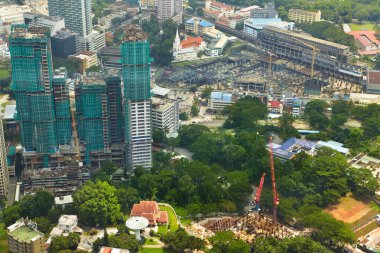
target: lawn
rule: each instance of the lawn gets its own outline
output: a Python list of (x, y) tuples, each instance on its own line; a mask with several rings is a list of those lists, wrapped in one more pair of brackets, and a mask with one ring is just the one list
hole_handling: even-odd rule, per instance
[(374, 221), (370, 223), (366, 226), (362, 228), (355, 232), (354, 233), (357, 238), (358, 238), (367, 234), (373, 230), (379, 227), (379, 226), (376, 221)]
[(164, 253), (164, 250), (161, 248), (144, 248), (140, 251), (138, 252), (142, 253)]
[(2, 253), (8, 252), (8, 248), (7, 235), (5, 227), (6, 226), (2, 223), (0, 223), (0, 252), (4, 252)]
[(0, 79), (5, 79), (10, 77), (10, 71), (5, 69), (0, 69)]
[(155, 241), (150, 239), (146, 239), (144, 245), (160, 245)]
[(166, 234), (168, 229), (167, 230), (167, 225), (161, 225), (163, 226), (159, 226), (158, 229), (158, 234), (164, 234), (165, 235)]
[(170, 231), (176, 231), (179, 227), (177, 219), (172, 209), (166, 206), (160, 205), (160, 210), (162, 211), (166, 211), (168, 212), (169, 220)]
[(374, 30), (375, 26), (375, 25), (371, 23), (367, 23), (359, 24), (350, 23), (349, 25), (352, 31), (369, 30)]

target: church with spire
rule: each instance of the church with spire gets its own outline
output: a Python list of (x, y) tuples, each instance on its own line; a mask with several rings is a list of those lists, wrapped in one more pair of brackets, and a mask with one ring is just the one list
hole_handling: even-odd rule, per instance
[(206, 48), (206, 44), (201, 37), (194, 37), (186, 36), (184, 40), (181, 41), (179, 34), (178, 28), (177, 27), (176, 35), (173, 44), (173, 57), (174, 61), (190, 61), (199, 59), (201, 54)]

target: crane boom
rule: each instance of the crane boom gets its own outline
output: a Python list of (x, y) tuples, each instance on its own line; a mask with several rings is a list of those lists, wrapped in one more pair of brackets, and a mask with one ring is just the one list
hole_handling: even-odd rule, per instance
[(273, 200), (274, 205), (273, 208), (273, 218), (274, 222), (276, 222), (277, 212), (277, 207), (279, 204), (279, 198), (277, 194), (275, 177), (275, 173), (274, 162), (273, 153), (272, 136), (271, 136), (269, 140), (269, 146), (270, 160), (271, 178), (272, 182)]
[(260, 210), (260, 203), (261, 193), (262, 191), (266, 173), (263, 173), (260, 181), (260, 184), (257, 190), (255, 197), (256, 208), (255, 208), (257, 212)]

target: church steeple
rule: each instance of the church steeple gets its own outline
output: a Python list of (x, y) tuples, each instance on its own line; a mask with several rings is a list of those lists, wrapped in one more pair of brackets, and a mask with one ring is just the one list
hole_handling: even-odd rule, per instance
[(173, 43), (173, 51), (175, 52), (180, 50), (181, 48), (181, 43), (178, 30), (178, 26), (177, 28), (176, 35), (175, 39)]

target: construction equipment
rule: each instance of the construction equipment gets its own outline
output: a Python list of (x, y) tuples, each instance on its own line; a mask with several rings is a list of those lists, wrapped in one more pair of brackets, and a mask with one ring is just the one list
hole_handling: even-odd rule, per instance
[(269, 51), (266, 52), (269, 54), (269, 58), (268, 73), (271, 74), (272, 72), (272, 57), (275, 55)]
[(76, 159), (79, 163), (81, 160), (80, 147), (79, 143), (77, 127), (76, 119), (75, 115), (75, 111), (72, 105), (71, 110), (72, 123), (73, 133), (74, 143), (76, 150)]
[(279, 198), (277, 194), (275, 176), (275, 172), (274, 163), (273, 152), (272, 135), (269, 139), (269, 148), (270, 160), (271, 178), (272, 182), (273, 200), (274, 205), (273, 208), (273, 219), (274, 223), (276, 223), (277, 211), (277, 207), (279, 204)]
[(261, 193), (262, 191), (266, 173), (263, 173), (260, 181), (260, 184), (257, 190), (255, 197), (255, 201), (256, 205), (255, 209), (258, 213), (260, 210), (260, 201)]
[(300, 40), (296, 39), (294, 40), (312, 49), (312, 56), (311, 67), (310, 78), (312, 79), (314, 76), (314, 68), (316, 57), (316, 53), (321, 51), (317, 48), (317, 47), (306, 43)]

